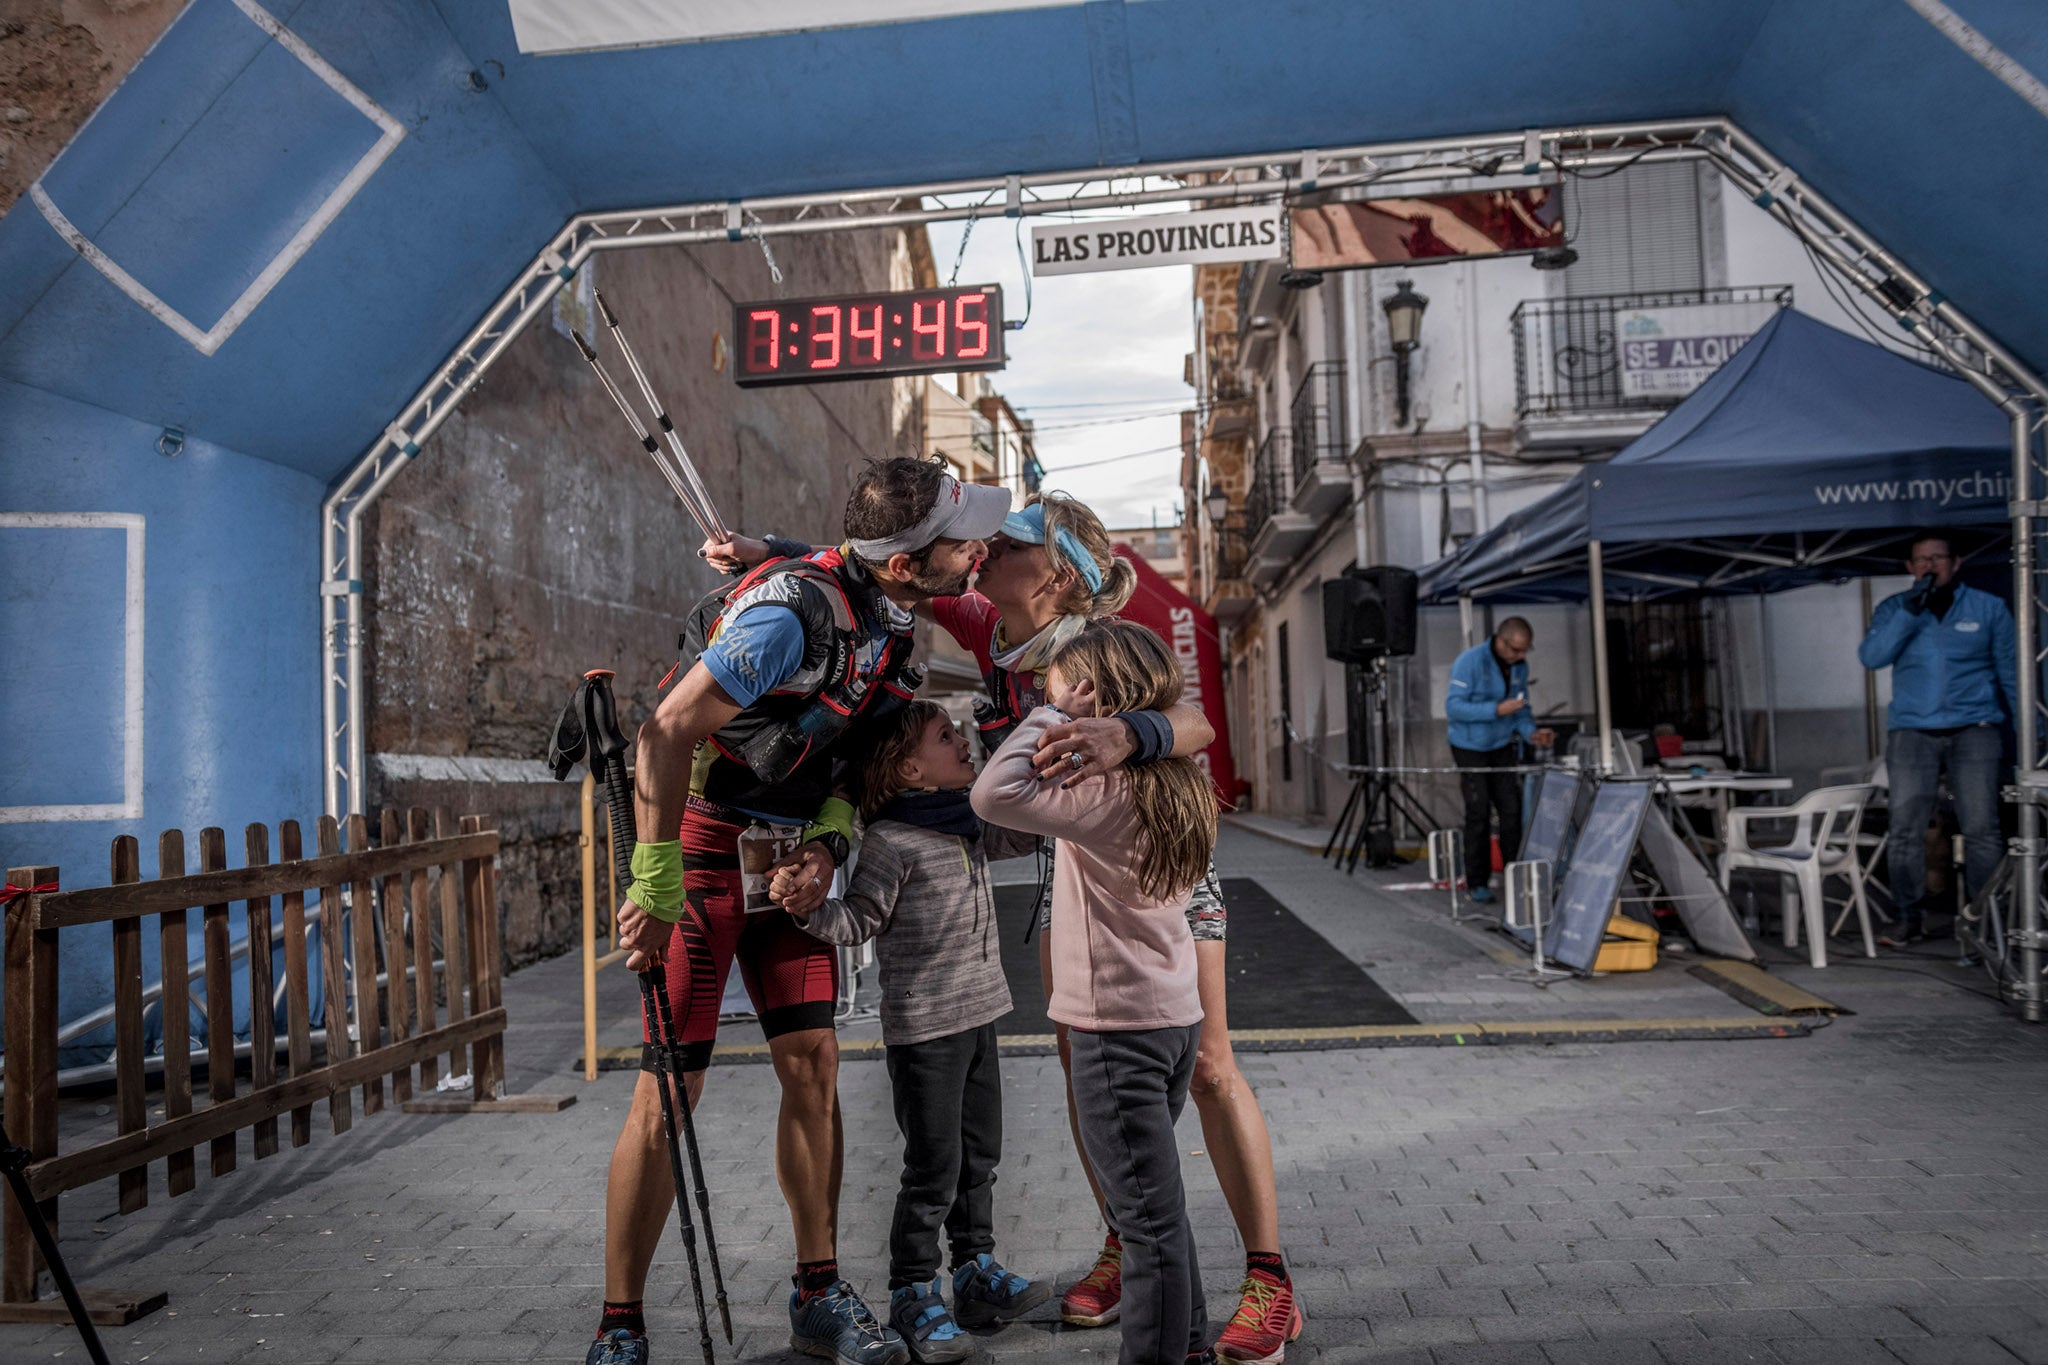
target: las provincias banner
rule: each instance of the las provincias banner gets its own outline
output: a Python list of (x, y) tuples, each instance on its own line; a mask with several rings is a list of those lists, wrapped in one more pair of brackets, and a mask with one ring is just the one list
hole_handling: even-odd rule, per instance
[(1228, 808), (1238, 800), (1239, 792), (1231, 754), (1219, 636), (1212, 617), (1153, 568), (1127, 544), (1117, 544), (1114, 550), (1135, 567), (1138, 587), (1120, 616), (1151, 629), (1165, 640), (1181, 664), (1186, 681), (1185, 700), (1200, 706), (1215, 731), (1215, 740), (1195, 758), (1208, 773)]

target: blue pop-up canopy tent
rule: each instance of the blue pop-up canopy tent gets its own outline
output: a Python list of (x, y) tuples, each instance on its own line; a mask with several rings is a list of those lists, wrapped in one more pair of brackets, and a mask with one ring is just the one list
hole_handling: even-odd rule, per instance
[[(1914, 527), (2004, 527), (2011, 495), (2009, 434), (2005, 416), (1966, 382), (1785, 308), (1691, 395), (1610, 461), (1583, 468), (1562, 487), (1424, 571), (1419, 591), (1427, 603), (1469, 598), (1504, 603), (1559, 602), (1772, 591), (1871, 572), (1896, 571)], [(1598, 730), (1607, 762), (1609, 727), (1604, 613), (1593, 613)]]
[(1586, 601), (1596, 560), (1607, 597), (1630, 598), (1772, 590), (1898, 567), (1900, 539), (1917, 527), (2004, 527), (2010, 496), (2010, 433), (2005, 416), (1964, 381), (1786, 308), (1665, 418), (1605, 463), (1585, 467), (1553, 494), (1515, 514), (1422, 573), (1422, 599), (1439, 603), (1463, 597), (1506, 603)]

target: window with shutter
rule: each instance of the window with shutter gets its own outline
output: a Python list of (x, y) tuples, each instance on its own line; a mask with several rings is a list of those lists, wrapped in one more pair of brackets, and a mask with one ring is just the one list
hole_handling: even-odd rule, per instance
[(1566, 294), (1575, 297), (1701, 289), (1705, 284), (1696, 168), (1688, 163), (1645, 164), (1599, 179), (1572, 178), (1567, 185), (1567, 210), (1579, 261), (1564, 273)]

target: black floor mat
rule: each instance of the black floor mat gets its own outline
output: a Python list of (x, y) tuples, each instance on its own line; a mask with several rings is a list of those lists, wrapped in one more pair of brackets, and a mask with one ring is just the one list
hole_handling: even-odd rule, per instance
[[(1228, 877), (1221, 882), (1229, 912), (1229, 1024), (1234, 1029), (1271, 1029), (1416, 1023), (1415, 1018), (1366, 974), (1252, 879)], [(1028, 944), (1022, 940), (1036, 903), (1036, 887), (1015, 885), (995, 888), (1004, 967), (1014, 1009), (997, 1023), (1001, 1036), (1051, 1033), (1053, 1027), (1045, 1014), (1036, 940)]]

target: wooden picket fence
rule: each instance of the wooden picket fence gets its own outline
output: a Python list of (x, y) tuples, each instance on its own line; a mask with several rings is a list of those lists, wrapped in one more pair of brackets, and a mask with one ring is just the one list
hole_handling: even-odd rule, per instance
[[(135, 838), (113, 840), (110, 885), (65, 892), (55, 867), (14, 868), (7, 881), (27, 891), (7, 905), (4, 973), (5, 1129), (32, 1156), (27, 1178), (53, 1228), (60, 1193), (118, 1176), (121, 1213), (147, 1206), (149, 1164), (162, 1160), (169, 1195), (188, 1194), (196, 1185), (195, 1148), (206, 1145), (213, 1177), (235, 1170), (239, 1130), (250, 1128), (255, 1159), (277, 1155), (285, 1116), (293, 1149), (310, 1141), (314, 1107), (324, 1101), (333, 1134), (350, 1129), (357, 1090), (365, 1116), (384, 1109), (387, 1091), (408, 1112), (552, 1112), (573, 1103), (573, 1096), (504, 1096), (503, 1011), (495, 880), (499, 836), (488, 817), (384, 810), (375, 846), (365, 816), (318, 820), (316, 856), (304, 857), (297, 821), (281, 823), (275, 863), (265, 824), (246, 827), (246, 866), (229, 869), (223, 830), (200, 831), (198, 872), (187, 875), (185, 835), (172, 829), (158, 838), (158, 879), (142, 881)], [(113, 926), (115, 1133), (60, 1152), (57, 1041), (60, 930), (99, 923)], [(21, 1211), (6, 1200), (0, 1227), (0, 1322), (64, 1320), (63, 1304), (36, 1297), (42, 1266)], [(162, 1119), (147, 1123), (142, 942), (148, 917), (157, 918), (161, 953)], [(186, 913), (196, 907), (201, 916), (207, 1105), (194, 1106)], [(251, 1011), (248, 1088), (239, 1089), (233, 1019), (235, 970), (229, 911), (235, 901), (248, 907), (247, 985)], [(163, 1293), (85, 1290), (94, 1321), (117, 1326), (164, 1304)], [(324, 978), (324, 1055), (315, 1066), (308, 941), (317, 921)], [(279, 1073), (272, 958), (280, 936), (284, 964), (285, 1068)], [(470, 1078), (464, 1092), (438, 1089), (445, 1075)]]

